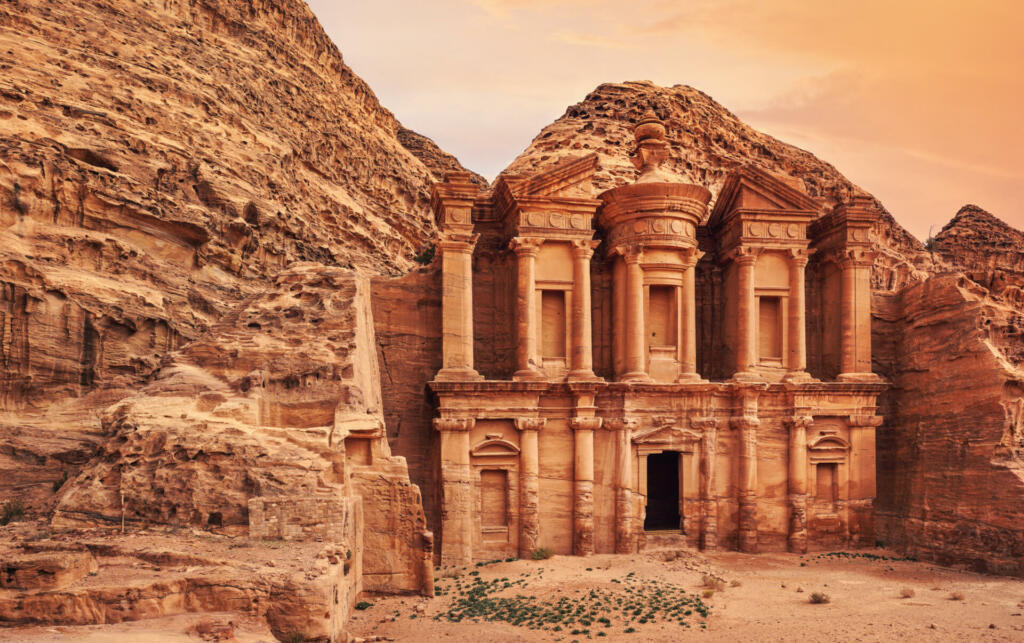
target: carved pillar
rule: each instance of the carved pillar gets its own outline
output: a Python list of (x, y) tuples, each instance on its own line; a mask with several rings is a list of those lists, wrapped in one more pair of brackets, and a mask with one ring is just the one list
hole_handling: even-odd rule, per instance
[(693, 250), (686, 256), (681, 291), (682, 307), (681, 324), (679, 344), (680, 348), (678, 359), (680, 366), (679, 382), (698, 381), (702, 379), (697, 371), (697, 354), (696, 309), (697, 302), (696, 291), (696, 265), (702, 253)]
[(466, 565), (472, 561), (473, 512), (469, 433), (475, 423), (474, 418), (434, 418), (434, 427), (440, 432), (441, 444), (441, 514), (442, 536), (441, 565)]
[(614, 432), (616, 447), (615, 473), (614, 478), (615, 506), (615, 552), (621, 554), (628, 554), (637, 552), (633, 525), (634, 509), (632, 496), (633, 473), (632, 468), (633, 458), (631, 437), (638, 423), (635, 419), (625, 419), (610, 420), (605, 423), (605, 427)]
[(717, 549), (717, 528), (718, 508), (715, 487), (715, 465), (717, 449), (717, 420), (713, 418), (702, 418), (691, 419), (691, 426), (701, 434), (700, 471), (700, 483), (701, 517), (699, 541), (699, 547), (706, 551), (712, 551)]
[(538, 444), (539, 432), (544, 426), (546, 422), (545, 418), (522, 417), (514, 420), (516, 428), (520, 431), (520, 503), (519, 512), (520, 520), (519, 553), (520, 558), (528, 559), (539, 546), (540, 531), (539, 508), (539, 453)]
[(593, 439), (594, 431), (601, 427), (602, 419), (595, 417), (574, 417), (569, 421), (574, 434), (574, 555), (585, 556), (594, 554), (594, 508), (593, 495), (594, 473), (594, 444)]
[(479, 235), (450, 232), (442, 232), (438, 246), (442, 257), (442, 368), (434, 378), (440, 381), (455, 381), (478, 380), (483, 378), (474, 370), (473, 341), (472, 263), (472, 254)]
[(736, 339), (737, 343), (735, 375), (751, 375), (753, 368), (757, 362), (756, 321), (756, 308), (754, 270), (757, 254), (754, 249), (740, 247), (736, 251), (735, 261), (737, 268), (737, 320)]
[(789, 265), (789, 340), (787, 380), (797, 380), (810, 379), (806, 372), (806, 313), (805, 290), (805, 272), (808, 262), (808, 254), (806, 250), (791, 250)]
[(848, 504), (850, 512), (848, 522), (852, 546), (874, 547), (875, 539), (873, 516), (873, 503), (876, 496), (876, 431), (884, 419), (879, 416), (867, 415), (865, 416), (851, 416), (849, 420), (850, 444), (850, 491)]
[(874, 257), (873, 253), (865, 249), (857, 248), (844, 252), (839, 262), (841, 273), (840, 301), (841, 305), (841, 325), (840, 380), (865, 381), (873, 381), (879, 379), (872, 373), (871, 350), (871, 305), (870, 272)]
[(738, 542), (739, 552), (756, 553), (758, 537), (757, 510), (757, 428), (760, 422), (756, 416), (745, 415), (731, 420), (734, 429), (738, 429), (740, 433), (739, 438), (740, 445), (739, 464), (738, 505), (739, 512), (738, 525)]
[(806, 512), (807, 502), (807, 429), (814, 420), (811, 416), (799, 415), (785, 421), (789, 429), (788, 482), (788, 496), (790, 507), (790, 515), (788, 541), (788, 550), (793, 553), (807, 553), (807, 516)]
[(626, 324), (624, 341), (625, 347), (625, 373), (620, 377), (620, 381), (645, 382), (650, 380), (646, 370), (644, 314), (645, 310), (643, 279), (643, 269), (641, 263), (642, 253), (640, 249), (631, 247), (620, 251), (626, 263), (626, 285), (625, 290)]
[(544, 374), (534, 361), (537, 356), (537, 339), (538, 329), (535, 299), (535, 266), (536, 258), (543, 239), (518, 237), (513, 239), (510, 245), (517, 257), (517, 286), (515, 315), (517, 336), (516, 357), (516, 371), (512, 378), (516, 380), (538, 380), (544, 378)]
[(573, 342), (569, 378), (576, 380), (589, 380), (596, 379), (593, 368), (590, 261), (599, 242), (591, 240), (578, 240), (573, 242), (572, 250), (574, 261), (573, 265), (574, 285), (572, 299), (572, 331)]

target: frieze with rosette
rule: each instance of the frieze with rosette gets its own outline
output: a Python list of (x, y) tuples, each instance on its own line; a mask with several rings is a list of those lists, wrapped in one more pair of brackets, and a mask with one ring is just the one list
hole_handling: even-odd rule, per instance
[(587, 214), (534, 211), (532, 212), (521, 212), (519, 218), (519, 228), (535, 228), (591, 234), (591, 216)]

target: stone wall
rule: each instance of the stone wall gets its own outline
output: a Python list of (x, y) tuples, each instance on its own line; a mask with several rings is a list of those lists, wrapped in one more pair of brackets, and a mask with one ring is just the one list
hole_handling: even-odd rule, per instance
[(886, 424), (878, 431), (878, 479), (877, 522), (879, 538), (912, 556), (945, 564), (963, 564), (980, 571), (1024, 575), (1024, 419), (1024, 373), (1006, 359), (989, 333), (1018, 312), (988, 299), (985, 291), (960, 274), (940, 275), (904, 290), (893, 305), (879, 311), (893, 319), (876, 328), (881, 331), (895, 322), (900, 329), (891, 366), (893, 387), (885, 410)]

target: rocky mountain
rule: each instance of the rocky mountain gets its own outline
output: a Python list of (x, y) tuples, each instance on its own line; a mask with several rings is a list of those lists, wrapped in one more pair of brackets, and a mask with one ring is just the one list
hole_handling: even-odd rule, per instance
[(310, 261), (395, 274), (412, 266), (411, 258), (431, 241), (434, 231), (427, 205), (429, 185), (446, 170), (463, 168), (428, 139), (404, 128), (349, 67), (303, 1), (236, 0), (73, 0), (56, 4), (39, 0), (14, 0), (0, 11), (0, 325), (0, 408), (24, 408), (150, 372), (164, 354), (199, 336), (214, 322), (292, 261)]

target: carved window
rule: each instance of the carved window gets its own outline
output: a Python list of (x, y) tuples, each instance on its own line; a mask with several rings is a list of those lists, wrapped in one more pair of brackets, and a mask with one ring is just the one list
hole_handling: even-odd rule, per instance
[(508, 472), (504, 470), (482, 470), (480, 482), (481, 495), (481, 524), (483, 528), (494, 527), (508, 527)]
[(673, 286), (651, 285), (649, 291), (649, 299), (647, 319), (648, 341), (651, 347), (667, 347), (676, 345), (676, 331), (678, 324), (677, 319), (676, 290)]
[(759, 356), (761, 360), (774, 361), (781, 361), (783, 346), (782, 338), (781, 297), (760, 296), (758, 300), (758, 322)]
[(837, 463), (818, 463), (816, 467), (817, 490), (816, 499), (832, 504), (836, 502), (838, 494), (838, 488)]
[(541, 315), (542, 339), (541, 343), (542, 357), (551, 358), (566, 358), (566, 336), (567, 332), (566, 317), (565, 292), (560, 290), (543, 290), (541, 298)]

